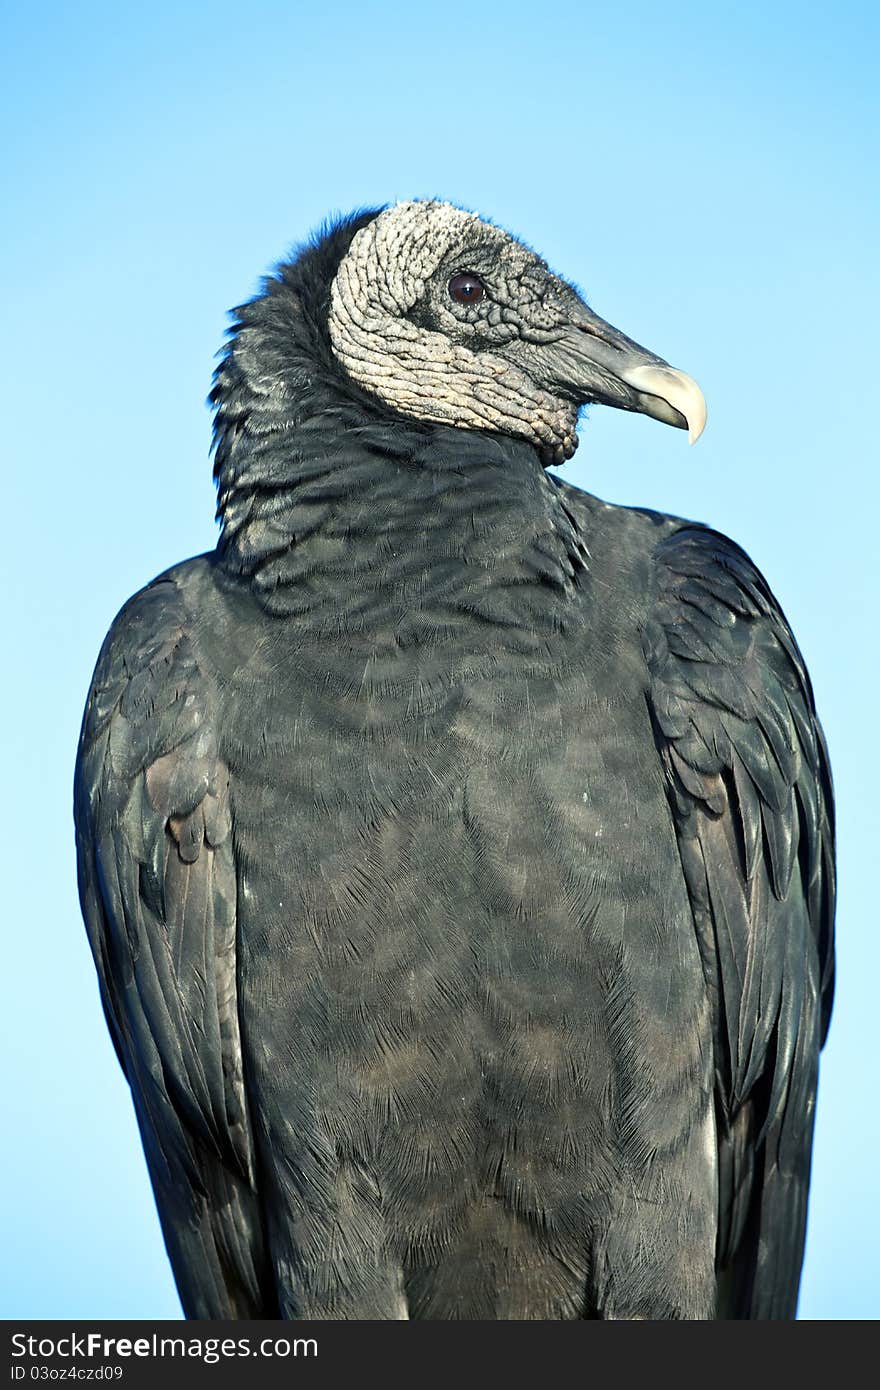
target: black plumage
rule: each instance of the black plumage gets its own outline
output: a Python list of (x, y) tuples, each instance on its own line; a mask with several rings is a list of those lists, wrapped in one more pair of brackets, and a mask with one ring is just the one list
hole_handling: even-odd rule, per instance
[(131, 1088), (171, 1261), (187, 1316), (376, 1318), (793, 1317), (802, 1256), (818, 1057), (830, 1013), (834, 877), (832, 803), (827, 757), (802, 656), (764, 580), (742, 550), (709, 528), (642, 510), (610, 506), (549, 475), (533, 439), (404, 414), (342, 366), (328, 327), (332, 286), (357, 234), (375, 213), (333, 226), (242, 307), (213, 391), (221, 539), (216, 551), (174, 567), (130, 600), (113, 624), (99, 659), (82, 728), (75, 793), (80, 892), (111, 1032)]

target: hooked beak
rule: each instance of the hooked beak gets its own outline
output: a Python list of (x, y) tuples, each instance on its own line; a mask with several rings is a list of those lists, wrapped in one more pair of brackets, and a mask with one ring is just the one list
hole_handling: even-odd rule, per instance
[(596, 402), (641, 413), (688, 431), (691, 445), (699, 438), (706, 424), (707, 408), (702, 392), (694, 380), (631, 340), (579, 303), (575, 320), (549, 348), (546, 361), (555, 384), (579, 404)]

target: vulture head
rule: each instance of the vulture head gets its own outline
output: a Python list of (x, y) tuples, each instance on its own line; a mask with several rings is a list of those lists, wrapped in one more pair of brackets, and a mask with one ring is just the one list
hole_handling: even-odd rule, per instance
[(570, 459), (577, 446), (576, 424), (580, 406), (595, 402), (643, 413), (688, 431), (693, 443), (707, 420), (704, 398), (696, 382), (595, 315), (572, 286), (551, 272), (545, 262), (515, 238), (471, 213), (439, 201), (409, 201), (386, 208), (358, 228), (331, 283), (327, 322), (333, 355), (353, 381), (402, 415), (460, 428), (498, 432), (530, 441), (548, 465)]

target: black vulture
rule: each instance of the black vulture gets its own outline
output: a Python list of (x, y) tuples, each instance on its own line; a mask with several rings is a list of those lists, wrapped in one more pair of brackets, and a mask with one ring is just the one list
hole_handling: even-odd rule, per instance
[(765, 580), (741, 548), (705, 525), (603, 502), (546, 471), (573, 455), (580, 407), (603, 402), (700, 433), (706, 410), (697, 384), (604, 322), (529, 249), (496, 226), (446, 203), (420, 200), (334, 222), (240, 307), (213, 387), (219, 546), (162, 574), (125, 604), (102, 646), (84, 718), (74, 787), (80, 893), (109, 1026), (130, 1086), (168, 1251), (189, 1318), (778, 1319), (794, 1317), (803, 1249), (818, 1061), (832, 1000), (834, 863), (832, 794), (826, 750), (801, 652)]

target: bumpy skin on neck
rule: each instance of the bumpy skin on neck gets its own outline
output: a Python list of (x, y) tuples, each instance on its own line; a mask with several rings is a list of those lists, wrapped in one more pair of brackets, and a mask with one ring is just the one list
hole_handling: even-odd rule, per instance
[[(463, 428), (497, 431), (532, 442), (549, 463), (569, 459), (577, 446), (577, 405), (543, 389), (504, 349), (524, 337), (537, 345), (554, 337), (568, 288), (549, 273), (543, 262), (501, 230), (450, 204), (409, 202), (390, 207), (358, 232), (342, 262), (332, 288), (329, 327), (334, 352), (353, 379), (406, 415)], [(461, 271), (485, 271), (491, 275), (493, 308), (489, 317), (457, 308), (444, 292), (448, 278)]]

